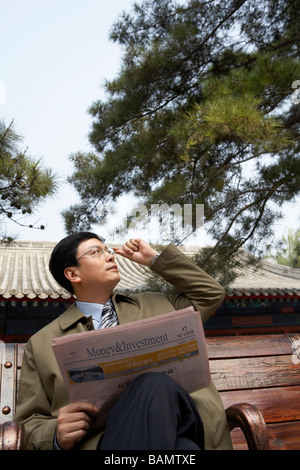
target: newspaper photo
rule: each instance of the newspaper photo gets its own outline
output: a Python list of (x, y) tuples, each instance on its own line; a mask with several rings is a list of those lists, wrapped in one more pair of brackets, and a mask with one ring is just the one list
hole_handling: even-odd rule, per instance
[(89, 401), (95, 403), (103, 410), (109, 410), (117, 398), (138, 375), (148, 372), (158, 372), (166, 374), (183, 387), (189, 393), (210, 385), (210, 373), (204, 333), (200, 313), (195, 311), (192, 307), (109, 328), (68, 335), (54, 339), (52, 346), (68, 392), (71, 402), (80, 401)]

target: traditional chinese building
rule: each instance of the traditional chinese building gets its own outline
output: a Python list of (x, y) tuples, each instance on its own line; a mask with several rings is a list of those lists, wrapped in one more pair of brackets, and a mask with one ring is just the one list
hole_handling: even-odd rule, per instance
[[(62, 313), (75, 298), (58, 285), (49, 272), (48, 264), (51, 253), (56, 243), (44, 242), (15, 241), (9, 245), (0, 244), (0, 340), (7, 342), (27, 341), (30, 336)], [(237, 278), (227, 291), (223, 304), (205, 324), (205, 331), (208, 336), (261, 334), (300, 332), (300, 269), (294, 269), (263, 261), (258, 271), (248, 266), (239, 271)], [(145, 288), (149, 274), (146, 268), (117, 255), (117, 261), (122, 279), (118, 286), (118, 290), (124, 292), (138, 292)], [(181, 247), (187, 255), (192, 255), (199, 247)]]

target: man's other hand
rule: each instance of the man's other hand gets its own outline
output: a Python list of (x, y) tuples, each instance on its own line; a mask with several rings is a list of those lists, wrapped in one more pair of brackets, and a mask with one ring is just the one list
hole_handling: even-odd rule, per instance
[(121, 249), (117, 248), (114, 248), (115, 253), (120, 255), (133, 261), (139, 264), (147, 266), (151, 266), (152, 261), (156, 254), (156, 251), (147, 243), (143, 240), (138, 238), (132, 238), (124, 244)]
[(94, 404), (87, 402), (76, 402), (61, 408), (57, 419), (56, 440), (59, 447), (64, 450), (68, 450), (72, 449), (78, 440), (86, 436), (87, 433), (92, 429), (95, 424), (95, 420), (94, 418), (99, 412), (99, 408)]

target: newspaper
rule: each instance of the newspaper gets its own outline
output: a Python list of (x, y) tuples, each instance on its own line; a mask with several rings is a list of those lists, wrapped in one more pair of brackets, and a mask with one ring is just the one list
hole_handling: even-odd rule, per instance
[(148, 372), (158, 372), (166, 374), (179, 384), (189, 393), (208, 386), (211, 380), (205, 338), (200, 313), (195, 311), (192, 306), (188, 308), (109, 328), (68, 335), (54, 339), (52, 346), (71, 401), (89, 401), (98, 405), (102, 411), (108, 411), (118, 397), (125, 389), (138, 375)]

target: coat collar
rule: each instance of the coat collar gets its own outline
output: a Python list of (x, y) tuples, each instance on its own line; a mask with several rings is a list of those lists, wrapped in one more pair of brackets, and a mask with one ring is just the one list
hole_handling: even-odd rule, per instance
[(111, 298), (114, 305), (116, 305), (120, 302), (128, 302), (134, 304), (135, 302), (133, 298), (129, 295), (126, 295), (121, 293), (115, 292), (117, 293), (113, 293)]
[[(75, 301), (59, 318), (60, 326), (62, 329), (64, 331), (75, 325), (76, 323), (81, 322), (86, 323), (87, 319), (83, 312), (80, 311), (76, 306)], [(119, 293), (113, 293), (112, 300), (113, 304), (117, 306), (119, 302), (128, 302), (133, 304), (134, 300), (128, 295), (123, 294)]]
[(83, 312), (81, 312), (76, 306), (74, 302), (59, 318), (60, 326), (64, 331), (66, 330), (80, 321), (84, 320), (85, 322), (86, 318)]

